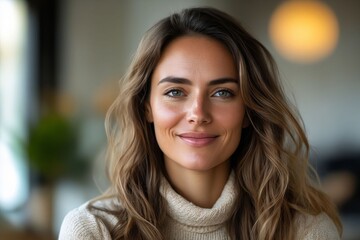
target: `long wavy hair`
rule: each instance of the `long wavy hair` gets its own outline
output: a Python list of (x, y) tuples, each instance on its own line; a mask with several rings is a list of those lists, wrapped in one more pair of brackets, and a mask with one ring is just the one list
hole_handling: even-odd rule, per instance
[(252, 37), (237, 21), (227, 14), (212, 8), (190, 8), (171, 15), (161, 20), (148, 30), (142, 39), (128, 71), (120, 82), (120, 93), (108, 112), (106, 120), (106, 130), (109, 142), (108, 151), (108, 173), (111, 184), (109, 191), (103, 197), (115, 197), (121, 204), (121, 208), (116, 210), (104, 210), (120, 219), (111, 232), (114, 239), (164, 239), (161, 227), (166, 217), (166, 204), (159, 192), (160, 179), (164, 174), (163, 155), (156, 141), (152, 124), (146, 120), (146, 105), (150, 92), (150, 79), (165, 47), (174, 39), (184, 35), (199, 34), (218, 40), (228, 48), (238, 68), (241, 92), (246, 108), (246, 114), (250, 124), (243, 132), (240, 144), (231, 159), (231, 165), (236, 177), (236, 183), (239, 193), (239, 198), (227, 227), (231, 239), (293, 239), (296, 233), (295, 218), (297, 214), (308, 214), (315, 215), (324, 212), (332, 219), (341, 233), (341, 224), (335, 208), (325, 195), (316, 186), (312, 172), (308, 162), (309, 154), (309, 144), (303, 129), (302, 121), (294, 107), (288, 101), (279, 82), (278, 71), (272, 57), (262, 44)]

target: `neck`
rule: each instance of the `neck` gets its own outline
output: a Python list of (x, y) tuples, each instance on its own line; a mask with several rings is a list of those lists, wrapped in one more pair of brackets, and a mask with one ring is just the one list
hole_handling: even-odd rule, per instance
[(230, 173), (230, 169), (229, 162), (225, 162), (213, 169), (205, 171), (200, 171), (185, 169), (179, 171), (178, 166), (173, 166), (174, 163), (166, 164), (166, 168), (169, 181), (175, 191), (189, 201), (198, 206), (204, 208), (211, 208), (215, 203), (220, 196), (227, 181)]

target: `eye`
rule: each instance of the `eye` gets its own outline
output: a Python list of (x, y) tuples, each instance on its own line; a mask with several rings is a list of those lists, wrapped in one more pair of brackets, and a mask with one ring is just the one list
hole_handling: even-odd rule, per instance
[(217, 91), (212, 95), (215, 97), (225, 98), (229, 98), (235, 95), (232, 92), (232, 91), (226, 89), (222, 89)]
[(178, 89), (172, 89), (168, 91), (165, 93), (166, 96), (175, 98), (177, 97), (181, 97), (185, 95), (186, 94), (182, 93), (184, 92)]

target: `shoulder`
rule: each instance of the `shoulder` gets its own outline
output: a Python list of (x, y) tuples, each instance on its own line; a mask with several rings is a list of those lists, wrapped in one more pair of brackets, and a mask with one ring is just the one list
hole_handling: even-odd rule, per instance
[(303, 214), (299, 215), (296, 219), (296, 226), (298, 226), (297, 233), (297, 239), (300, 240), (340, 240), (340, 235), (335, 224), (328, 215), (324, 213), (321, 213), (315, 216), (307, 214)]
[(62, 223), (59, 235), (59, 240), (86, 239), (111, 239), (110, 230), (116, 225), (117, 221), (116, 217), (105, 212), (91, 207), (94, 206), (100, 208), (112, 209), (115, 205), (113, 204), (114, 200), (112, 199), (107, 199), (105, 200), (100, 200), (93, 202), (88, 202), (77, 208), (69, 212), (65, 217)]

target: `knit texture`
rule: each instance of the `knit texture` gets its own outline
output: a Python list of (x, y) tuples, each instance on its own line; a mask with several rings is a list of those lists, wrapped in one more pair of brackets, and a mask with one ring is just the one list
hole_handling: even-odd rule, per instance
[(176, 192), (172, 188), (165, 178), (163, 178), (160, 189), (160, 193), (165, 199), (168, 205), (167, 208), (168, 222), (167, 220), (163, 231), (164, 233), (165, 239), (193, 239), (197, 240), (208, 239), (230, 239), (226, 229), (226, 223), (229, 219), (235, 203), (237, 195), (234, 189), (235, 184), (234, 175), (232, 172), (223, 190), (221, 195), (212, 208), (201, 208), (188, 201)]
[[(230, 216), (237, 196), (236, 191), (234, 191), (235, 182), (233, 172), (229, 178), (225, 186), (221, 195), (212, 208), (201, 208), (191, 203), (175, 192), (165, 178), (161, 181), (160, 192), (167, 202), (167, 217), (163, 229), (164, 238), (174, 240), (186, 239), (201, 240), (221, 240), (230, 239), (226, 229), (226, 223)], [(68, 213), (64, 219), (60, 231), (59, 240), (93, 240), (98, 239), (111, 240), (110, 231), (117, 223), (117, 219), (113, 216), (104, 212), (90, 208), (88, 202)], [(323, 213), (316, 216), (306, 215), (301, 215), (295, 219), (297, 228), (297, 240), (339, 240), (340, 237), (335, 225), (332, 221), (326, 214)], [(100, 200), (94, 203), (95, 206), (112, 210), (119, 208), (120, 206), (115, 199), (108, 199), (104, 200)]]

